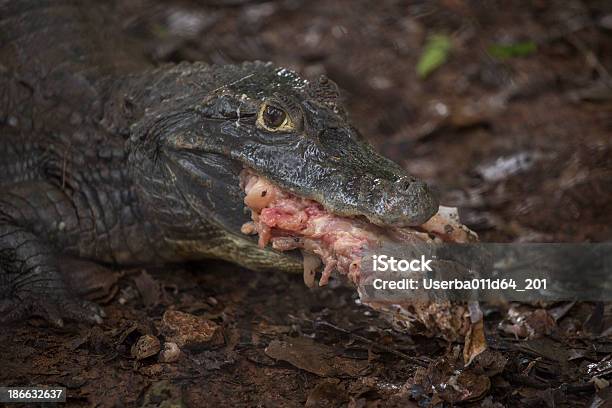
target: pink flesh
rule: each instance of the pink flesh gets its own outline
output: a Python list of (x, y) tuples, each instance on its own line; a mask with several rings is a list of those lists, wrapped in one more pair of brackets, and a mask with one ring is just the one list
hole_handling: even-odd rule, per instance
[(251, 211), (253, 221), (243, 225), (242, 232), (246, 234), (259, 234), (259, 247), (265, 247), (270, 241), (273, 248), (282, 251), (298, 249), (317, 255), (325, 265), (319, 285), (327, 285), (333, 269), (346, 276), (355, 284), (359, 283), (361, 258), (365, 250), (379, 245), (385, 238), (401, 242), (417, 239), (427, 241), (432, 240), (429, 234), (445, 241), (458, 242), (468, 242), (473, 240), (473, 233), (457, 222), (439, 213), (433, 217), (417, 230), (410, 228), (382, 228), (360, 219), (338, 216), (327, 212), (321, 204), (313, 200), (302, 198), (281, 189), (266, 179), (249, 170), (244, 170), (240, 175), (242, 187), (246, 194), (244, 202)]

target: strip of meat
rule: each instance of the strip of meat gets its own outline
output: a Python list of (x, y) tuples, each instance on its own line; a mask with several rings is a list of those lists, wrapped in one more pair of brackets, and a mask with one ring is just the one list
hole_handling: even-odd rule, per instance
[[(259, 235), (259, 246), (263, 248), (271, 242), (273, 248), (282, 251), (301, 249), (304, 253), (317, 255), (325, 265), (318, 285), (326, 285), (333, 271), (337, 270), (340, 274), (346, 275), (355, 284), (359, 284), (362, 257), (366, 249), (377, 247), (386, 240), (401, 242), (409, 242), (416, 239), (428, 242), (439, 240), (458, 243), (476, 241), (476, 235), (460, 223), (453, 208), (440, 206), (440, 211), (419, 228), (382, 228), (359, 218), (342, 217), (330, 213), (318, 202), (297, 196), (281, 189), (266, 179), (245, 168), (241, 174), (241, 186), (246, 193), (245, 204), (251, 211), (252, 221), (242, 226), (242, 233)], [(313, 282), (314, 270), (318, 266), (312, 258), (305, 258), (304, 267), (304, 279), (307, 284)]]

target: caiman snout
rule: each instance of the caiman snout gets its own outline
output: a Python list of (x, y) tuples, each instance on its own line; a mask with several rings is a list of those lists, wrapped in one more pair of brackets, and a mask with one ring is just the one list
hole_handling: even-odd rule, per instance
[(402, 176), (395, 181), (380, 180), (372, 186), (369, 202), (371, 206), (363, 214), (372, 222), (379, 225), (389, 225), (399, 227), (417, 226), (423, 224), (437, 212), (438, 206), (437, 200), (427, 185), (423, 182), (409, 176)]

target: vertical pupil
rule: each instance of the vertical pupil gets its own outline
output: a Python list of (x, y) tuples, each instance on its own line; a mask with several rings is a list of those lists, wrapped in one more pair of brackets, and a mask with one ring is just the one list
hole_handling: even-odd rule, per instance
[(267, 106), (265, 110), (264, 119), (267, 126), (272, 127), (279, 127), (283, 122), (285, 118), (285, 112), (275, 107), (271, 106)]

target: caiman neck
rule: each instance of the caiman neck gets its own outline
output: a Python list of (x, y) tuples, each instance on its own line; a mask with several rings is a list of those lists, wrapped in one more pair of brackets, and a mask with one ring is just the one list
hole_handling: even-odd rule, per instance
[(123, 34), (115, 15), (107, 10), (108, 6), (102, 2), (87, 2), (86, 6), (78, 2), (63, 0), (19, 0), (2, 2), (2, 12), (0, 16), (0, 37), (5, 40), (0, 46), (0, 60), (6, 72), (19, 78), (19, 83), (24, 85), (33, 93), (33, 104), (42, 105), (40, 111), (55, 110), (61, 118), (64, 112), (74, 113), (74, 117), (100, 117), (104, 100), (112, 83), (108, 78), (119, 78), (145, 69), (150, 65), (127, 36)]

